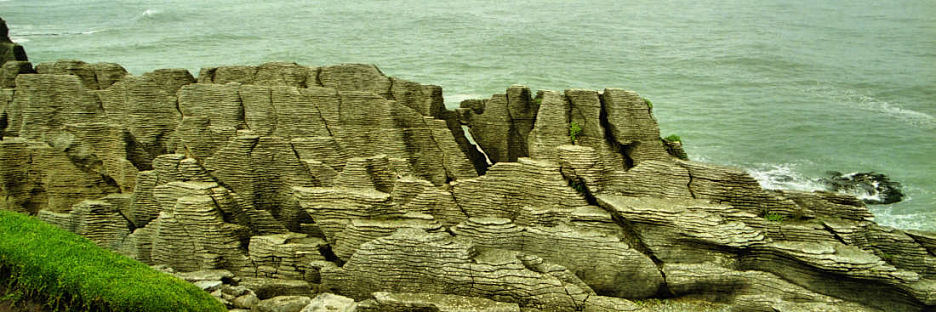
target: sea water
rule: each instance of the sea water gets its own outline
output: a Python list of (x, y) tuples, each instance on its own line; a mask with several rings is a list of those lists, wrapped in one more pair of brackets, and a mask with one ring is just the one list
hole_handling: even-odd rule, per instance
[(813, 181), (829, 170), (844, 172), (873, 171), (884, 173), (903, 184), (907, 199), (897, 204), (869, 206), (880, 223), (901, 228), (936, 230), (936, 2), (931, 0), (847, 1), (782, 0), (671, 1), (644, 0), (624, 1), (437, 1), (433, 0), (371, 1), (226, 1), (0, 0), (0, 15), (8, 21), (14, 40), (24, 45), (33, 63), (65, 59), (120, 63), (135, 75), (160, 68), (187, 68), (196, 76), (200, 67), (285, 61), (314, 66), (341, 63), (375, 63), (388, 75), (444, 87), (446, 105), (455, 108), (462, 99), (487, 97), (515, 83), (550, 90), (615, 87), (633, 90), (652, 100), (663, 135), (681, 135), (691, 159), (734, 166), (747, 170), (767, 188), (814, 190), (822, 187)]

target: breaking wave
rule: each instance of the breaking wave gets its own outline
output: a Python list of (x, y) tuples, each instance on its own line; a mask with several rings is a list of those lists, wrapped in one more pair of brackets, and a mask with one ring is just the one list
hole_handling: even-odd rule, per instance
[(161, 11), (160, 10), (152, 9), (146, 9), (146, 10), (141, 13), (141, 14), (137, 16), (137, 19), (143, 19), (155, 17), (157, 15), (161, 13)]
[(807, 93), (814, 93), (831, 99), (834, 103), (846, 104), (850, 107), (866, 111), (878, 113), (906, 122), (912, 126), (926, 128), (936, 128), (936, 117), (926, 113), (906, 108), (897, 103), (893, 103), (866, 95), (853, 90), (835, 88), (830, 86), (818, 86), (804, 90)]
[(744, 168), (752, 177), (756, 179), (763, 188), (774, 190), (788, 190), (809, 191), (824, 190), (823, 185), (818, 182), (816, 178), (806, 176), (800, 173), (795, 170), (795, 164), (759, 164), (752, 168)]

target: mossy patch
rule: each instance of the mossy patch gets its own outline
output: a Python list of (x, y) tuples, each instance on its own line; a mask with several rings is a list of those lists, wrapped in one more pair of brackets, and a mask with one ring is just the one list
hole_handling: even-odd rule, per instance
[(155, 270), (142, 263), (99, 247), (87, 239), (20, 213), (0, 210), (0, 279), (4, 284), (4, 299), (40, 301), (48, 310), (101, 311), (227, 311), (221, 303), (199, 288), (172, 276)]

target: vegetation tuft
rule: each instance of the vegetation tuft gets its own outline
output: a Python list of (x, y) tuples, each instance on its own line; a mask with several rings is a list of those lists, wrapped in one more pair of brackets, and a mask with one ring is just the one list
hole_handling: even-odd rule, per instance
[(780, 222), (784, 221), (785, 217), (786, 216), (773, 212), (769, 212), (764, 216), (767, 221), (776, 222)]
[(673, 134), (663, 138), (667, 141), (672, 142), (682, 142), (680, 136)]
[(586, 195), (588, 191), (585, 184), (581, 181), (574, 180), (570, 182), (570, 186), (578, 192), (579, 194)]
[(573, 143), (575, 143), (578, 136), (582, 131), (583, 130), (580, 125), (577, 122), (573, 121), (570, 123), (569, 136)]
[(653, 104), (652, 101), (646, 98), (644, 98), (644, 102), (645, 102), (649, 109), (652, 109), (653, 108)]
[(142, 263), (101, 248), (85, 238), (19, 213), (0, 210), (0, 284), (0, 297), (15, 302), (25, 300), (41, 303), (49, 310), (84, 311), (227, 311), (221, 303), (199, 288), (167, 274), (157, 271)]

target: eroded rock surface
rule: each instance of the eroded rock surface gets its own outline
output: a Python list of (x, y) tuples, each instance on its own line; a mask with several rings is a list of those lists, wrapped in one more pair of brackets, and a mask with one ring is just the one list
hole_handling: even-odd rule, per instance
[[(0, 70), (0, 208), (30, 213), (127, 256), (174, 271), (222, 300), (229, 308), (271, 311), (520, 311), (641, 311), (630, 299), (682, 296), (727, 304), (740, 311), (923, 311), (936, 309), (936, 234), (879, 227), (864, 204), (854, 196), (825, 192), (769, 191), (742, 170), (687, 160), (679, 144), (662, 139), (650, 106), (636, 93), (619, 89), (539, 91), (516, 85), (486, 100), (465, 100), (454, 110), (445, 109), (441, 88), (388, 77), (373, 65), (350, 64), (316, 67), (287, 63), (203, 68), (197, 77), (182, 69), (163, 69), (135, 77), (116, 64), (63, 61), (33, 65), (24, 61), (10, 61)], [(465, 136), (466, 127), (477, 146)]]

